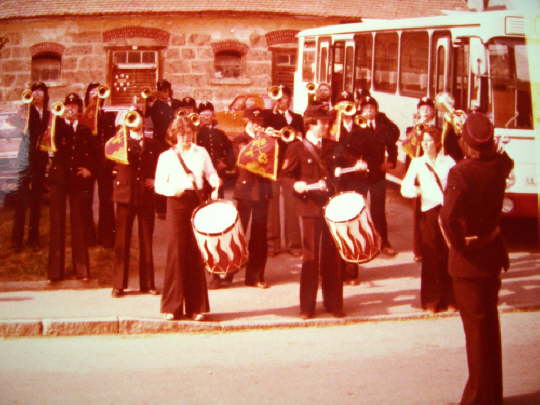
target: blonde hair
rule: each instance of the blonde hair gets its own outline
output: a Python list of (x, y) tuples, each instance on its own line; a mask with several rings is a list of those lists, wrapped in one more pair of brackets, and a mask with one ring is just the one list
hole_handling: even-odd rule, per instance
[(172, 146), (176, 145), (178, 142), (178, 135), (184, 136), (186, 128), (190, 128), (195, 135), (197, 132), (197, 127), (193, 123), (193, 121), (186, 116), (176, 116), (171, 122), (167, 130), (166, 134), (165, 139), (168, 144)]

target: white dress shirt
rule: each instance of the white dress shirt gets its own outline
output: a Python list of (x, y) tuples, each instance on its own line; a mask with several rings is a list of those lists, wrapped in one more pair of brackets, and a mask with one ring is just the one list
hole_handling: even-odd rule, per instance
[[(213, 188), (217, 188), (220, 183), (219, 177), (205, 148), (195, 144), (191, 144), (190, 148), (186, 150), (181, 150), (174, 147), (167, 150), (160, 155), (157, 164), (154, 187), (156, 193), (169, 197), (177, 196), (181, 196), (184, 191), (189, 190), (194, 190), (192, 179), (194, 177), (198, 190), (202, 189), (203, 185), (203, 179), (206, 179)], [(186, 165), (193, 173), (193, 177), (187, 174), (184, 170), (176, 153), (180, 153)]]
[[(455, 164), (454, 159), (447, 155), (442, 154), (438, 154), (434, 162), (430, 162), (427, 156), (423, 155), (412, 159), (407, 172), (401, 184), (401, 194), (407, 198), (415, 198), (419, 195), (421, 196), (421, 211), (425, 212), (443, 203), (443, 193), (438, 185), (435, 175), (429, 170), (425, 163), (430, 164), (437, 174), (440, 180), (443, 190), (446, 186), (449, 171)], [(415, 184), (415, 179), (418, 179), (420, 195)]]

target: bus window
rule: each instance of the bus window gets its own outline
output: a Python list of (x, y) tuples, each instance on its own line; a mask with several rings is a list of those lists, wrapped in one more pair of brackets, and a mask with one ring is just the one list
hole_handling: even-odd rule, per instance
[(302, 78), (304, 82), (315, 82), (315, 68), (316, 66), (315, 61), (316, 45), (315, 40), (308, 40), (306, 39), (304, 43), (302, 61)]
[(454, 55), (455, 55), (454, 62), (454, 71), (453, 96), (455, 100), (455, 109), (468, 110), (468, 79), (469, 71), (468, 67), (469, 53), (469, 47), (467, 44), (463, 44), (455, 48)]
[(345, 62), (344, 85), (344, 90), (352, 93), (354, 89), (354, 85), (353, 81), (354, 75), (354, 46), (347, 46), (345, 53)]
[(319, 71), (318, 73), (319, 77), (319, 83), (328, 83), (328, 71), (327, 69), (328, 65), (329, 49), (329, 45), (326, 41), (320, 43), (319, 60), (319, 65), (318, 63)]
[(375, 90), (390, 92), (395, 92), (397, 87), (397, 72), (398, 50), (398, 33), (382, 33), (375, 36), (375, 52), (374, 75), (374, 86)]
[(371, 88), (372, 66), (372, 50), (373, 46), (371, 34), (366, 34), (356, 36), (356, 59), (355, 70), (355, 89), (364, 89), (368, 90)]
[(521, 41), (505, 39), (495, 39), (488, 46), (491, 86), (493, 119), (495, 127), (532, 129), (532, 115), (531, 92), (526, 45)]
[(332, 75), (331, 81), (332, 86), (333, 100), (335, 101), (340, 93), (343, 91), (343, 85), (344, 63), (344, 50), (345, 45), (343, 41), (336, 41), (333, 46), (333, 52)]
[(401, 37), (400, 80), (400, 90), (402, 94), (421, 98), (427, 94), (428, 82), (429, 41), (429, 37), (427, 32), (404, 32)]

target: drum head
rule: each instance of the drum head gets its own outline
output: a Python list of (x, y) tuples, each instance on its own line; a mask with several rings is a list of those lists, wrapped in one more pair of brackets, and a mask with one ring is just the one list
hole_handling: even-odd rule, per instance
[(231, 227), (235, 224), (238, 215), (236, 207), (230, 202), (223, 200), (216, 200), (197, 208), (193, 215), (192, 223), (196, 231), (202, 234), (211, 235), (217, 235), (227, 231)]
[(349, 221), (357, 217), (365, 206), (365, 198), (360, 194), (352, 191), (350, 192), (346, 192), (340, 193), (332, 197), (325, 208), (325, 216), (327, 220), (337, 223)]

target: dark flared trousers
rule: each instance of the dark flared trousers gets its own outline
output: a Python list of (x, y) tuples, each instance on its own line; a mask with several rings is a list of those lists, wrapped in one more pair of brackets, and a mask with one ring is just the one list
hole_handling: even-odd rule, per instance
[(303, 259), (301, 271), (300, 290), (300, 309), (302, 313), (310, 314), (314, 315), (318, 288), (320, 277), (323, 296), (323, 302), (325, 309), (329, 312), (341, 311), (343, 307), (343, 297), (342, 266), (338, 264), (338, 254), (328, 229), (322, 217), (302, 217), (303, 241)]
[(152, 243), (155, 219), (153, 206), (136, 206), (129, 204), (117, 204), (116, 216), (117, 224), (117, 229), (115, 246), (114, 269), (113, 287), (119, 289), (126, 289), (128, 285), (130, 249), (133, 225), (135, 218), (137, 218), (138, 226), (139, 252), (139, 285), (141, 291), (147, 291), (151, 289), (155, 289), (154, 278), (153, 245)]
[(90, 276), (89, 269), (89, 257), (86, 237), (84, 217), (84, 202), (88, 195), (89, 190), (76, 187), (71, 185), (55, 184), (50, 187), (50, 240), (48, 264), (48, 278), (51, 280), (60, 280), (64, 278), (65, 256), (66, 220), (67, 201), (69, 198), (69, 203), (71, 226), (72, 265), (74, 274), (80, 278), (87, 278)]
[(422, 213), (420, 219), (421, 249), (422, 258), (421, 271), (421, 304), (423, 309), (432, 309), (437, 312), (446, 310), (449, 305), (455, 306), (454, 297), (451, 279), (448, 272), (448, 249), (442, 235), (438, 222), (440, 206)]
[(268, 200), (254, 201), (239, 199), (237, 206), (242, 226), (246, 233), (251, 222), (250, 236), (248, 248), (249, 258), (246, 268), (245, 284), (252, 284), (265, 281), (264, 273), (267, 260), (267, 252), (268, 250), (267, 237)]
[(479, 278), (473, 279), (453, 278), (453, 284), (456, 301), (464, 327), (469, 375), (461, 400), (461, 404), (466, 405), (472, 404), (479, 405), (501, 405), (503, 400), (502, 363), (501, 334), (497, 307), (498, 293), (501, 284), (499, 277)]
[(390, 246), (388, 235), (386, 215), (386, 179), (383, 179), (376, 182), (369, 184), (370, 212), (375, 227), (382, 239), (382, 247)]
[(161, 299), (161, 313), (171, 313), (178, 317), (186, 316), (190, 317), (196, 314), (209, 312), (209, 302), (204, 270), (200, 253), (197, 246), (191, 222), (192, 213), (198, 204), (198, 200), (194, 192), (187, 191), (180, 197), (167, 197), (167, 253), (163, 289)]

